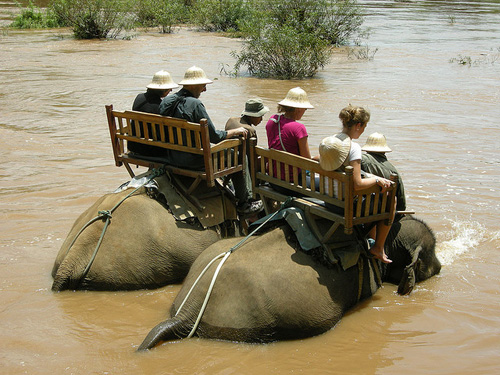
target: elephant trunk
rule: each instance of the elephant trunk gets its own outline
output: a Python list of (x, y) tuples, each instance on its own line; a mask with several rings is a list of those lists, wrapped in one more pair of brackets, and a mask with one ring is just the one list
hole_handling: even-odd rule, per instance
[(422, 246), (418, 245), (413, 253), (412, 260), (410, 264), (406, 266), (403, 271), (403, 275), (400, 282), (398, 286), (398, 294), (402, 295), (406, 295), (410, 294), (414, 287), (416, 283), (416, 266), (417, 268), (420, 253), (422, 250)]
[(167, 341), (185, 338), (177, 332), (182, 332), (185, 328), (187, 322), (177, 317), (175, 317), (160, 323), (152, 329), (146, 337), (136, 351), (142, 351), (147, 350), (152, 348), (158, 344), (163, 341)]

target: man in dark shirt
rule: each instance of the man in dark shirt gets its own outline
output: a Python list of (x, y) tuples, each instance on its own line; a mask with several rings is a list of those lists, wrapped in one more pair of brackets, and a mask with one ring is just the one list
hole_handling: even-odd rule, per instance
[[(362, 151), (366, 151), (362, 154), (361, 167), (362, 171), (367, 172), (371, 174), (389, 179), (392, 173), (396, 173), (398, 176), (398, 184), (396, 193), (397, 201), (396, 211), (406, 211), (406, 201), (403, 182), (400, 174), (392, 163), (388, 161), (385, 153), (393, 151), (387, 146), (385, 135), (378, 133), (373, 133), (368, 138), (365, 145), (362, 147)], [(397, 214), (394, 220), (400, 220), (402, 216)]]
[[(160, 114), (159, 106), (162, 100), (165, 97), (171, 92), (173, 88), (177, 88), (178, 86), (172, 79), (169, 73), (165, 70), (161, 70), (154, 75), (150, 84), (146, 86), (147, 90), (145, 93), (141, 93), (137, 95), (132, 106), (132, 110), (156, 114)], [(133, 152), (144, 156), (155, 157), (161, 157), (166, 156), (164, 149), (157, 147), (134, 142), (129, 142), (128, 149)], [(132, 126), (132, 134), (135, 135), (135, 128)]]
[[(226, 131), (216, 129), (207, 112), (203, 104), (199, 98), (202, 92), (206, 91), (206, 85), (213, 82), (206, 77), (205, 71), (198, 67), (194, 66), (186, 70), (183, 80), (178, 83), (184, 87), (175, 94), (165, 97), (160, 104), (160, 114), (166, 116), (184, 119), (198, 124), (203, 117), (207, 120), (210, 142), (213, 143), (218, 143), (227, 138), (235, 138), (241, 136), (248, 138), (248, 130), (241, 126), (237, 128)], [(238, 211), (241, 213), (252, 213), (261, 211), (263, 207), (261, 201), (254, 201), (252, 197), (251, 182), (248, 170), (244, 178), (241, 172), (233, 174), (231, 178), (235, 189), (235, 194), (238, 201)], [(170, 150), (168, 158), (170, 164), (178, 167), (190, 169), (204, 169), (203, 156), (191, 154), (179, 151)]]

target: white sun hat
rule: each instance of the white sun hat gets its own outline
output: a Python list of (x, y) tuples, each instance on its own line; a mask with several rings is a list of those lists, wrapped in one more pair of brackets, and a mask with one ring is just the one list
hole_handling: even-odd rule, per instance
[(332, 136), (327, 137), (322, 140), (319, 146), (319, 152), (320, 156), (319, 163), (322, 168), (328, 171), (336, 170), (346, 161), (350, 151), (351, 145), (351, 139), (347, 134), (343, 133), (339, 133)]
[(289, 90), (285, 98), (277, 104), (289, 107), (298, 108), (303, 108), (311, 109), (315, 108), (310, 103), (308, 99), (307, 94), (301, 87), (296, 87)]
[(214, 82), (206, 77), (204, 70), (196, 66), (193, 66), (188, 69), (185, 72), (183, 80), (178, 83), (181, 85), (188, 85), (209, 84)]
[(370, 134), (365, 144), (362, 148), (363, 151), (374, 152), (390, 152), (392, 151), (388, 146), (386, 141), (386, 137), (382, 134), (377, 132)]
[(156, 72), (153, 77), (151, 83), (146, 86), (147, 88), (156, 89), (173, 89), (179, 87), (179, 85), (175, 83), (171, 77), (170, 73), (164, 70), (163, 70)]

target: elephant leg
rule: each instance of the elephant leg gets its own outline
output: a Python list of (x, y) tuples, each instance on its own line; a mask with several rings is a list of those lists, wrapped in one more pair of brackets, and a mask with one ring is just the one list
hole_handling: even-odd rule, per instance
[(398, 286), (398, 294), (402, 295), (406, 295), (410, 294), (414, 287), (416, 283), (416, 270), (418, 263), (419, 259), (419, 255), (422, 250), (422, 246), (419, 245), (415, 250), (412, 258), (412, 262), (408, 265), (404, 269), (402, 277)]

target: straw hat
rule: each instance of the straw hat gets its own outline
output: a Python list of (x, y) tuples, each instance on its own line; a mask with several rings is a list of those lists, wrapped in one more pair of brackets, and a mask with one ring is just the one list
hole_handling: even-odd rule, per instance
[(372, 133), (367, 139), (366, 143), (365, 144), (362, 148), (363, 151), (372, 152), (390, 152), (392, 151), (388, 146), (386, 142), (386, 138), (383, 134), (379, 133), (375, 132), (377, 133)]
[(350, 151), (351, 145), (351, 139), (346, 133), (340, 133), (335, 135), (324, 138), (320, 144), (319, 149), (320, 158), (319, 160), (320, 166), (324, 169), (328, 171), (336, 170), (346, 161)]
[(297, 87), (289, 90), (285, 98), (277, 104), (289, 107), (298, 108), (306, 108), (310, 109), (314, 108), (310, 103), (307, 98), (307, 94), (304, 90), (299, 87)]
[(207, 77), (205, 73), (201, 68), (194, 66), (193, 66), (186, 70), (183, 80), (178, 84), (183, 85), (192, 85), (205, 84), (209, 84), (214, 82), (207, 78)]
[(147, 88), (156, 89), (171, 89), (176, 88), (179, 86), (172, 79), (170, 75), (167, 71), (163, 70), (156, 72), (153, 77), (151, 83), (146, 86)]
[(245, 109), (242, 113), (241, 116), (259, 117), (263, 116), (265, 113), (269, 112), (269, 108), (263, 104), (262, 100), (257, 98), (255, 99), (249, 99), (245, 104)]

